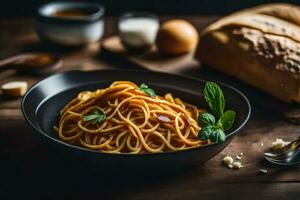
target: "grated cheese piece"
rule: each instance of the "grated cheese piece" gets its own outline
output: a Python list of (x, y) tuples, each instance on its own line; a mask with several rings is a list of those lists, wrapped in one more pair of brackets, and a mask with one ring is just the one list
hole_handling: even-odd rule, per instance
[(232, 164), (234, 169), (239, 169), (243, 167), (244, 166), (240, 163), (242, 162), (236, 161), (238, 162), (233, 162), (233, 164)]
[(233, 163), (233, 158), (232, 157), (227, 155), (227, 157), (226, 155), (223, 159), (224, 164), (228, 166), (228, 165)]
[(231, 169), (233, 168), (233, 165), (232, 164), (228, 164), (227, 167)]
[(287, 142), (285, 141), (281, 138), (276, 138), (276, 139), (272, 144), (272, 148), (273, 150), (277, 150), (282, 148), (289, 144), (291, 142)]
[(261, 174), (267, 174), (268, 173), (267, 169), (260, 169), (259, 172)]
[(241, 160), (242, 157), (238, 155), (236, 157), (237, 160)]

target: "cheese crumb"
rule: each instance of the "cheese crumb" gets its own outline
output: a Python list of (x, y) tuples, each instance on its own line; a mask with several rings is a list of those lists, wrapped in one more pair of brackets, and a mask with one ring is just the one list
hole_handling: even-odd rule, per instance
[(236, 159), (241, 160), (242, 157), (238, 155), (237, 154)]
[(260, 143), (261, 146), (264, 146), (264, 143)]
[(223, 159), (224, 164), (228, 166), (228, 165), (233, 163), (233, 158), (232, 157), (227, 155), (227, 157), (226, 155)]
[(289, 144), (291, 142), (287, 142), (285, 141), (281, 138), (276, 138), (275, 142), (272, 143), (272, 148), (273, 150), (277, 150), (282, 148)]
[(233, 168), (238, 169), (242, 168), (244, 166), (240, 163), (242, 162), (240, 162), (236, 161), (238, 162), (233, 162), (232, 166), (233, 164)]
[(231, 169), (233, 168), (233, 165), (232, 164), (228, 164), (227, 167)]
[(267, 169), (260, 169), (259, 172), (261, 174), (267, 174), (268, 173)]
[(240, 156), (243, 156), (243, 153), (241, 151)]

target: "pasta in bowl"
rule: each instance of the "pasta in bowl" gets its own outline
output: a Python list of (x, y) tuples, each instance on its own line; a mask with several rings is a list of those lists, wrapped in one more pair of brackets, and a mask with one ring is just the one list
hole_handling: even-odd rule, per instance
[(235, 121), (230, 129), (222, 131), (218, 126), (222, 112), (226, 117), (228, 112), (224, 110), (213, 112), (205, 99), (204, 91), (207, 81), (187, 77), (164, 73), (129, 70), (97, 70), (95, 71), (71, 71), (53, 75), (41, 81), (32, 87), (25, 95), (22, 101), (22, 111), (25, 119), (42, 140), (51, 147), (51, 151), (57, 151), (57, 155), (67, 159), (71, 158), (76, 160), (82, 158), (98, 163), (105, 163), (109, 166), (113, 165), (150, 166), (155, 167), (160, 166), (191, 165), (209, 160), (229, 144), (234, 137), (245, 125), (249, 118), (251, 109), (247, 98), (239, 91), (227, 85), (219, 83), (226, 100), (225, 109), (229, 108), (236, 111)]
[(204, 112), (205, 110), (184, 102), (179, 98), (174, 98), (172, 94), (168, 93), (163, 96), (156, 95), (154, 91), (145, 84), (143, 84), (139, 87), (134, 83), (127, 81), (116, 81), (107, 88), (97, 90), (93, 92), (89, 91), (84, 91), (78, 94), (77, 97), (67, 104), (61, 111), (59, 125), (54, 127), (61, 139), (72, 144), (76, 144), (88, 148), (110, 153), (152, 153), (168, 151), (173, 151), (197, 147), (210, 141), (202, 141), (198, 139), (198, 134), (201, 128), (197, 121), (199, 114)]

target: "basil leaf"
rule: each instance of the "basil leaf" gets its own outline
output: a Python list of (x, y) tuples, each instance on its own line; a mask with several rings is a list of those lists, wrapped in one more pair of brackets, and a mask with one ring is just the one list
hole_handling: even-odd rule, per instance
[(149, 96), (152, 97), (156, 96), (156, 94), (154, 90), (148, 87), (149, 86), (143, 83), (141, 84), (139, 89), (145, 93)]
[(203, 114), (199, 115), (198, 119), (198, 123), (203, 126), (206, 125), (211, 125), (211, 126), (215, 125), (215, 118), (212, 114), (208, 113), (201, 113)]
[(221, 143), (225, 141), (226, 137), (224, 132), (221, 128), (218, 128), (214, 129), (212, 133), (210, 135), (210, 140), (213, 142), (217, 143)]
[(225, 141), (226, 137), (224, 131), (222, 129), (218, 129), (215, 131), (216, 135), (216, 141), (214, 142), (218, 143), (221, 143)]
[(205, 140), (209, 139), (211, 134), (213, 131), (213, 126), (205, 126), (205, 128), (204, 126), (198, 134), (198, 138), (201, 140)]
[[(200, 140), (205, 140), (209, 139), (215, 143), (220, 143), (225, 142), (226, 136), (224, 131), (229, 130), (232, 126), (235, 120), (236, 114), (234, 111), (230, 110), (224, 112), (225, 106), (225, 101), (223, 93), (220, 87), (216, 83), (210, 82), (206, 82), (204, 90), (204, 96), (205, 100), (208, 104), (214, 115), (207, 113), (202, 114), (198, 117), (198, 121), (199, 125), (204, 126), (199, 133), (198, 136)], [(216, 124), (216, 117), (218, 120)]]
[(209, 138), (211, 141), (212, 142), (216, 142), (217, 134), (215, 130), (212, 130), (211, 134), (210, 134)]
[(99, 115), (93, 114), (85, 116), (84, 116), (83, 120), (86, 121), (88, 121), (96, 119), (98, 116)]
[(93, 124), (100, 123), (100, 122), (105, 120), (106, 118), (106, 116), (104, 115), (99, 115), (93, 122)]
[(229, 130), (232, 126), (235, 120), (236, 113), (234, 112), (236, 111), (228, 110), (221, 116), (221, 117), (218, 121), (218, 126), (221, 126), (225, 132), (226, 131)]
[(223, 114), (225, 107), (225, 101), (223, 93), (221, 89), (216, 83), (212, 82), (208, 82), (205, 84), (204, 93), (204, 97), (210, 108), (213, 112), (213, 113), (219, 117), (221, 117)]
[(84, 122), (85, 121), (89, 121), (93, 120), (92, 124), (100, 123), (101, 122), (105, 120), (106, 119), (106, 115), (102, 112), (100, 112), (96, 110), (92, 112), (94, 113), (93, 114), (87, 115), (83, 117)]

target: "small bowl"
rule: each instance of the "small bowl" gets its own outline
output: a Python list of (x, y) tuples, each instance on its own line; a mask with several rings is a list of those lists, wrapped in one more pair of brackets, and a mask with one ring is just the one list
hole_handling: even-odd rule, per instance
[(102, 37), (104, 30), (104, 20), (103, 18), (105, 11), (104, 7), (98, 4), (78, 2), (54, 2), (43, 5), (39, 8), (37, 12), (36, 30), (40, 38), (49, 42), (65, 45), (71, 46), (78, 45), (83, 45), (94, 42), (98, 41)]
[(187, 77), (156, 72), (144, 71), (122, 70), (98, 70), (85, 72), (81, 71), (71, 71), (53, 75), (39, 82), (28, 91), (23, 98), (22, 103), (22, 111), (25, 119), (41, 139), (52, 146), (54, 151), (53, 154), (63, 156), (63, 159), (71, 158), (74, 160), (81, 160), (84, 158), (97, 166), (105, 166), (109, 168), (116, 166), (129, 167), (131, 171), (133, 167), (144, 170), (149, 167), (152, 171), (154, 168), (169, 169), (176, 167), (183, 167), (194, 165), (209, 160), (217, 154), (230, 143), (233, 138), (246, 124), (250, 116), (251, 108), (247, 98), (239, 91), (231, 86), (220, 83), (220, 86), (223, 90), (228, 108), (235, 110), (237, 114), (235, 123), (232, 129), (227, 132), (225, 143), (205, 145), (195, 148), (185, 150), (157, 153), (133, 154), (128, 153), (110, 154), (88, 149), (63, 142), (57, 136), (53, 129), (53, 125), (58, 123), (60, 110), (81, 91), (107, 87), (114, 81), (121, 80), (129, 80), (139, 84), (144, 82), (157, 91), (160, 95), (170, 92), (188, 102), (206, 108), (206, 104), (202, 93), (206, 81)]

